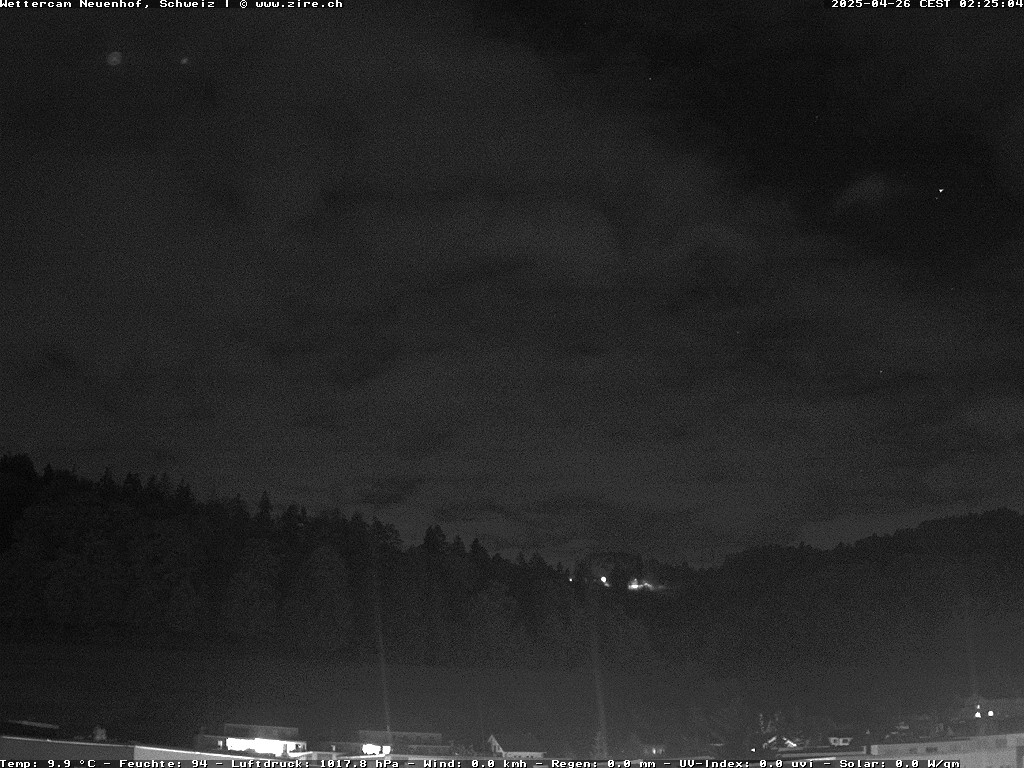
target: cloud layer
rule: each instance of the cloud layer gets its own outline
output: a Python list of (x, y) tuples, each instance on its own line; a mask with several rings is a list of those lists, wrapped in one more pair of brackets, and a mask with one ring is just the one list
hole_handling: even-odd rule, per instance
[[(958, 286), (927, 279), (920, 266), (850, 241), (798, 213), (781, 194), (749, 189), (729, 177), (712, 154), (686, 150), (660, 136), (644, 111), (607, 97), (600, 79), (512, 44), (473, 36), (464, 13), (396, 7), (354, 13), (326, 28), (293, 19), (273, 29), (230, 27), (186, 34), (193, 69), (185, 73), (158, 59), (144, 30), (122, 35), (123, 71), (104, 71), (102, 45), (48, 75), (47, 99), (70, 104), (71, 129), (36, 113), (49, 136), (29, 142), (29, 120), (14, 127), (6, 161), (9, 265), (0, 293), (3, 411), (0, 428), (16, 450), (90, 471), (169, 471), (207, 489), (334, 506), (391, 516), (412, 536), (434, 521), (509, 550), (539, 548), (566, 558), (588, 549), (631, 548), (669, 559), (756, 542), (806, 539), (819, 544), (937, 515), (1019, 503), (1021, 463), (1019, 269), (1020, 243), (1000, 243), (997, 285), (991, 265)], [(830, 199), (863, 217), (901, 191), (881, 174), (850, 178)], [(1003, 129), (1006, 173), (1018, 175), (1011, 122)], [(87, 152), (66, 146), (72, 131), (81, 133)]]

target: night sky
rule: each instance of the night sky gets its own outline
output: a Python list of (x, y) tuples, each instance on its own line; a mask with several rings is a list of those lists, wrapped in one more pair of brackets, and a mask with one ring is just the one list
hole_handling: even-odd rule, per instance
[(753, 543), (832, 545), (942, 516), (1024, 505), (1024, 276), (1020, 202), (1024, 193), (1024, 10), (829, 10), (817, 2), (478, 3), (354, 1), (330, 11), (5, 12), (0, 39), (0, 447), (85, 474), (166, 473), (191, 483), (197, 495), (242, 495), (381, 516), (416, 541), (430, 523), (505, 552), (540, 550), (555, 560), (610, 548), (699, 564)]

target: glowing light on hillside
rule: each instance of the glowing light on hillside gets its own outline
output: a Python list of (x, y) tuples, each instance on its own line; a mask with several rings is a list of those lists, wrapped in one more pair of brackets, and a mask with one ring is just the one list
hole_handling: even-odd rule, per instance
[(628, 584), (628, 589), (636, 591), (637, 590), (642, 590), (655, 591), (664, 588), (660, 585), (656, 585), (649, 581), (642, 581), (634, 577)]

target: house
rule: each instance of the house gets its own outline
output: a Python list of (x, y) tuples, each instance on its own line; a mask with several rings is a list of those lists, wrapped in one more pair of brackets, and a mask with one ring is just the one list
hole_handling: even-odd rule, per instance
[(773, 735), (764, 742), (764, 749), (771, 750), (778, 752), (801, 749), (807, 746), (807, 740), (796, 735), (787, 735), (781, 733)]
[(829, 746), (837, 748), (850, 747), (857, 738), (857, 736), (850, 732), (840, 731), (836, 732), (830, 733), (827, 738)]
[(545, 754), (539, 742), (532, 734), (518, 735), (504, 734), (492, 734), (487, 741), (488, 748), (491, 753), (507, 760), (529, 759), (534, 760), (544, 759)]

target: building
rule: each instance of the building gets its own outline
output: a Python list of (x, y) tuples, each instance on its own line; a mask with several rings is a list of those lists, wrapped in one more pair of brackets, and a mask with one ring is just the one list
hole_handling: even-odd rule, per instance
[[(846, 760), (849, 765), (865, 759), (868, 754), (868, 747), (864, 745), (858, 746), (856, 738), (851, 737), (851, 742), (845, 746), (833, 746), (834, 740), (828, 737), (827, 744), (817, 746), (809, 745), (805, 739), (796, 736), (776, 738), (775, 743), (781, 745), (777, 747), (766, 743), (767, 753), (791, 766), (797, 761), (808, 768), (833, 768)], [(834, 739), (842, 744), (847, 739), (842, 736)]]
[(789, 736), (782, 734), (774, 734), (765, 741), (763, 747), (767, 750), (780, 751), (801, 749), (806, 747), (806, 740), (796, 736)]
[(392, 753), (414, 754), (428, 756), (446, 756), (454, 753), (454, 746), (449, 742), (445, 742), (441, 733), (431, 732), (388, 731), (364, 729), (356, 731), (357, 741), (361, 744), (372, 744), (386, 746), (390, 746)]
[[(319, 745), (327, 748), (307, 752), (307, 743), (298, 738), (298, 730), (290, 727), (234, 724), (225, 724), (222, 734), (201, 734), (196, 737), (196, 749), (190, 750), (148, 745), (29, 736), (0, 735), (0, 761), (44, 761), (48, 760), (99, 761), (117, 765), (123, 760), (140, 761), (173, 761), (188, 765), (193, 761), (205, 760), (210, 766), (225, 765), (230, 753), (274, 757), (286, 755), (289, 760), (308, 760), (315, 761), (341, 758), (354, 761), (387, 755), (393, 760), (460, 760), (460, 754), (449, 744), (442, 743), (441, 734), (401, 733), (402, 737), (434, 742), (414, 746), (431, 749), (428, 753), (391, 752), (389, 746), (370, 743), (341, 742)], [(377, 736), (386, 732), (359, 732), (358, 736)], [(53, 730), (53, 726), (47, 726), (47, 732)]]
[(11, 761), (27, 761), (66, 760), (78, 763), (82, 761), (107, 761), (117, 766), (121, 760), (142, 761), (167, 760), (180, 761), (189, 766), (192, 760), (206, 760), (211, 766), (224, 761), (225, 755), (221, 753), (176, 749), (145, 745), (103, 742), (48, 739), (0, 735), (0, 760)]
[(202, 750), (241, 753), (256, 755), (263, 755), (272, 757), (287, 756), (308, 751), (306, 742), (299, 738), (298, 729), (291, 727), (225, 723), (221, 734), (199, 734), (195, 740), (195, 748)]
[[(457, 755), (460, 750), (450, 741), (445, 741), (442, 734), (437, 732), (388, 731), (384, 730), (361, 729), (356, 732), (356, 741), (361, 754), (393, 754), (414, 755), (430, 758)], [(376, 745), (380, 746), (379, 752), (371, 749)]]
[(510, 734), (492, 734), (487, 741), (488, 748), (491, 753), (507, 760), (538, 760), (545, 758), (545, 753), (537, 739), (531, 734), (520, 735)]
[(885, 759), (956, 761), (960, 768), (1024, 768), (1024, 733), (1009, 733), (997, 735), (941, 739), (872, 745), (869, 750), (870, 755)]
[(59, 725), (26, 720), (5, 720), (0, 725), (0, 735), (19, 736), (47, 739), (61, 738), (63, 734)]
[(314, 761), (333, 759), (359, 759), (387, 756), (394, 761), (427, 759), (447, 761), (469, 755), (471, 751), (445, 740), (440, 732), (422, 732), (362, 729), (347, 737), (329, 739), (315, 743), (310, 751), (292, 754), (292, 758)]
[(859, 738), (856, 734), (849, 732), (833, 732), (828, 735), (827, 740), (830, 747), (837, 748), (848, 748)]

